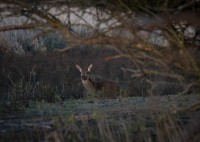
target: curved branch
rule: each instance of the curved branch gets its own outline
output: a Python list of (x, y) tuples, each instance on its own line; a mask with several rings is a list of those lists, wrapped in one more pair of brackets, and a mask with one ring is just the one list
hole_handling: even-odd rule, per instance
[(32, 23), (30, 24), (16, 25), (7, 26), (1, 27), (0, 28), (0, 32), (3, 32), (13, 30), (22, 30), (29, 29), (33, 29), (37, 27), (40, 27), (45, 26), (45, 23)]

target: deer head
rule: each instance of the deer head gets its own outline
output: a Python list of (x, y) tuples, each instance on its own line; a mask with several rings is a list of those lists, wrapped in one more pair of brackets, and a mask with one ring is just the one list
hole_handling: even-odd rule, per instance
[(80, 71), (81, 75), (81, 80), (88, 80), (89, 79), (89, 75), (93, 66), (91, 63), (85, 72), (79, 65), (76, 65), (76, 68)]

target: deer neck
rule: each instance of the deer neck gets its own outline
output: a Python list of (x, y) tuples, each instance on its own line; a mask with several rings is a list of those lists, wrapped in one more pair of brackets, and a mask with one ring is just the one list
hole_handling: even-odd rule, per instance
[(93, 93), (95, 90), (95, 83), (91, 80), (93, 79), (89, 78), (86, 80), (82, 80), (82, 82), (86, 90), (90, 92), (92, 91)]

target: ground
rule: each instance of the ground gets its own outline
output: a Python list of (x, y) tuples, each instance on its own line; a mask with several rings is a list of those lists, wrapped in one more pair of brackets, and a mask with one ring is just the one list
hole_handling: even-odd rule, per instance
[[(173, 95), (169, 96), (161, 96), (139, 97), (134, 97), (111, 99), (88, 99), (70, 100), (60, 103), (41, 103), (29, 102), (29, 106), (21, 112), (14, 112), (5, 114), (0, 117), (0, 138), (4, 141), (26, 141), (28, 138), (30, 142), (34, 140), (39, 141), (50, 138), (48, 136), (54, 132), (58, 132), (61, 128), (65, 130), (67, 126), (63, 127), (63, 125), (71, 125), (76, 126), (75, 122), (88, 122), (88, 126), (91, 127), (91, 120), (92, 122), (92, 128), (97, 123), (102, 121), (100, 120), (108, 120), (112, 122), (110, 123), (122, 121), (123, 123), (128, 119), (131, 123), (140, 120), (142, 124), (138, 127), (142, 127), (144, 123), (146, 129), (151, 127), (151, 137), (154, 141), (153, 135), (156, 135), (155, 124), (152, 116), (163, 116), (168, 113), (172, 114), (184, 109), (191, 108), (189, 107), (199, 103), (200, 99), (200, 95), (186, 95), (182, 96), (178, 95)], [(199, 110), (195, 117), (200, 120), (200, 115)], [(147, 122), (149, 126), (146, 127)], [(37, 130), (37, 136), (35, 131), (35, 130)], [(64, 123), (62, 126), (61, 123)], [(100, 126), (97, 127), (100, 129)], [(68, 137), (65, 139), (69, 139)]]

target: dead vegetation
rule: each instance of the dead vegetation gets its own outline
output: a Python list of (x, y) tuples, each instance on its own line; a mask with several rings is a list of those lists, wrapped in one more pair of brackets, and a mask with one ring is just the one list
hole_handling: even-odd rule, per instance
[[(152, 107), (161, 104), (170, 104), (170, 102), (165, 102), (161, 98), (168, 98), (169, 94), (179, 94), (179, 101), (187, 95), (200, 94), (200, 54), (199, 50), (200, 40), (200, 36), (199, 1), (184, 1), (180, 0), (176, 1), (161, 0), (153, 2), (147, 1), (140, 2), (136, 0), (131, 1), (127, 0), (89, 1), (87, 2), (80, 0), (39, 1), (35, 0), (31, 2), (23, 0), (1, 0), (0, 3), (0, 66), (0, 99), (0, 110), (1, 116), (8, 116), (9, 113), (21, 113), (30, 107), (31, 103), (46, 102), (51, 102), (51, 105), (44, 109), (39, 108), (44, 114), (48, 107), (53, 109), (54, 104), (61, 105), (63, 100), (78, 99), (83, 98), (84, 90), (79, 78), (79, 74), (74, 65), (77, 64), (87, 66), (92, 63), (95, 66), (98, 76), (94, 75), (95, 81), (108, 80), (119, 82), (121, 87), (119, 101), (134, 96), (147, 97), (151, 96), (154, 99), (159, 98), (157, 104), (155, 100), (146, 105), (147, 111), (151, 112), (155, 110), (159, 110), (159, 107)], [(197, 98), (195, 103), (179, 109), (176, 107), (172, 108), (169, 112), (159, 113), (145, 117), (139, 115), (135, 115), (136, 109), (132, 108), (128, 112), (127, 106), (123, 106), (122, 113), (113, 115), (114, 118), (108, 117), (106, 113), (98, 113), (98, 111), (93, 111), (93, 116), (76, 111), (71, 114), (60, 114), (50, 130), (46, 130), (46, 124), (43, 128), (38, 128), (40, 124), (36, 123), (36, 125), (28, 123), (21, 126), (26, 127), (31, 131), (23, 131), (19, 136), (15, 135), (15, 130), (10, 133), (4, 133), (4, 129), (0, 132), (0, 136), (8, 140), (11, 135), (15, 138), (27, 140), (31, 133), (31, 138), (36, 141), (42, 140), (51, 141), (120, 141), (124, 140), (129, 141), (199, 141), (199, 102)], [(110, 104), (107, 99), (102, 101), (105, 106)], [(90, 100), (86, 106), (92, 106), (95, 102)], [(184, 105), (180, 102), (175, 102), (179, 105)], [(0, 121), (1, 124), (5, 124), (4, 121)], [(138, 101), (133, 104), (139, 105)], [(75, 105), (79, 100), (75, 100)], [(115, 112), (119, 111), (114, 108)], [(110, 100), (113, 102), (117, 100)]]
[(200, 108), (198, 95), (190, 95), (184, 96), (172, 95), (167, 97), (159, 96), (141, 98), (143, 97), (122, 98), (121, 100), (115, 99), (93, 99), (93, 104), (86, 99), (80, 100), (72, 100), (64, 101), (62, 105), (60, 104), (39, 103), (29, 104), (32, 105), (24, 110), (23, 113), (14, 115), (10, 114), (3, 116), (1, 114), (0, 128), (3, 133), (0, 133), (0, 137), (5, 141), (12, 141), (13, 139), (16, 141), (30, 140), (39, 141), (43, 140), (50, 141), (105, 141), (109, 141), (111, 140), (115, 142), (122, 141), (159, 141), (163, 142), (168, 141), (192, 141), (197, 142), (199, 135), (199, 117), (200, 119), (199, 110)]
[[(159, 85), (158, 78), (162, 78), (161, 82), (166, 82), (166, 84), (177, 84), (177, 86), (182, 86), (180, 93), (184, 94), (188, 93), (195, 88), (199, 87), (199, 79), (200, 73), (199, 64), (199, 25), (200, 21), (197, 13), (199, 4), (195, 1), (182, 3), (170, 3), (167, 1), (163, 1), (155, 5), (160, 5), (164, 3), (166, 11), (159, 14), (153, 10), (153, 3), (147, 1), (146, 6), (142, 3), (136, 8), (132, 8), (134, 2), (140, 4), (136, 1), (130, 3), (125, 1), (114, 2), (119, 9), (118, 12), (110, 7), (103, 2), (99, 2), (107, 8), (103, 11), (100, 6), (90, 7), (98, 2), (90, 2), (88, 7), (83, 6), (78, 9), (79, 5), (78, 2), (82, 5), (80, 1), (74, 2), (68, 1), (69, 2), (60, 1), (55, 5), (55, 1), (39, 2), (28, 3), (24, 1), (16, 1), (2, 0), (2, 8), (6, 9), (7, 13), (1, 13), (1, 17), (5, 19), (12, 16), (15, 14), (23, 16), (27, 18), (23, 23), (4, 26), (0, 28), (0, 32), (7, 32), (8, 30), (31, 29), (37, 30), (36, 34), (33, 39), (52, 33), (57, 33), (62, 40), (63, 38), (68, 45), (64, 48), (55, 50), (59, 52), (66, 52), (71, 49), (82, 45), (93, 46), (102, 45), (111, 47), (117, 51), (115, 55), (105, 58), (108, 60), (114, 60), (124, 58), (126, 58), (132, 62), (132, 65), (122, 69), (126, 72), (129, 72), (132, 78), (137, 78), (137, 80), (142, 80), (151, 86), (150, 94), (154, 94), (154, 88)], [(85, 35), (82, 30), (76, 31), (79, 26), (85, 27)], [(80, 24), (73, 20), (73, 16), (74, 16), (84, 24)], [(91, 15), (94, 21), (86, 19), (87, 15)], [(195, 4), (194, 13), (190, 12), (191, 7)], [(142, 11), (144, 13), (139, 15), (138, 10)]]

